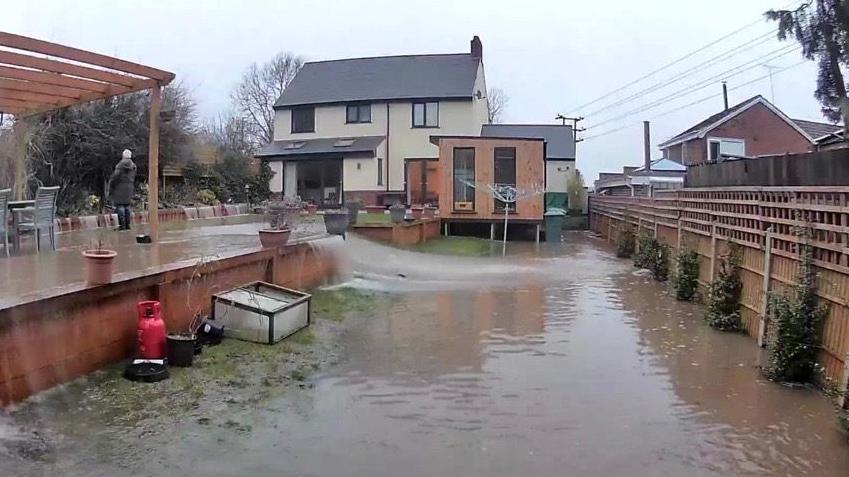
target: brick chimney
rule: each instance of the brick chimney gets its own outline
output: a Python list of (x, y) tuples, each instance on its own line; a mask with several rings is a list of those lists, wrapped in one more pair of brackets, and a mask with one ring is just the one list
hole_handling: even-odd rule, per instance
[(482, 59), (482, 43), (479, 37), (476, 34), (470, 42), (470, 52), (471, 56)]

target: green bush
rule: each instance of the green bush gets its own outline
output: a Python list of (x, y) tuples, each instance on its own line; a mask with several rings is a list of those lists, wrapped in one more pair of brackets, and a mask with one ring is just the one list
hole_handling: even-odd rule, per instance
[(632, 258), (636, 245), (636, 237), (633, 228), (630, 224), (625, 223), (618, 236), (617, 243), (617, 257), (622, 258)]
[(657, 242), (655, 245), (656, 253), (653, 258), (650, 268), (656, 281), (667, 281), (669, 272), (669, 247), (663, 243)]
[(205, 205), (215, 205), (219, 203), (218, 199), (216, 195), (212, 190), (206, 189), (202, 189), (197, 192), (196, 197), (197, 201)]
[(652, 258), (657, 253), (656, 246), (657, 243), (650, 232), (644, 231), (639, 234), (638, 243), (638, 248), (634, 257), (634, 266), (640, 268), (651, 268)]
[(812, 264), (812, 251), (810, 245), (801, 245), (801, 260), (797, 281), (791, 294), (773, 294), (769, 300), (770, 323), (771, 328), (768, 349), (769, 358), (765, 373), (771, 379), (789, 382), (810, 382), (817, 365), (816, 359), (821, 343), (821, 325), (827, 314), (827, 308), (818, 303), (816, 292), (815, 275)]
[(742, 327), (742, 322), (739, 309), (742, 291), (742, 283), (739, 270), (740, 258), (739, 248), (731, 243), (728, 255), (722, 258), (719, 272), (710, 285), (708, 292), (708, 308), (706, 319), (711, 327), (724, 331), (740, 331)]
[(682, 247), (677, 257), (677, 267), (675, 277), (675, 281), (676, 299), (682, 301), (688, 301), (693, 299), (698, 289), (699, 264), (699, 256), (696, 251)]

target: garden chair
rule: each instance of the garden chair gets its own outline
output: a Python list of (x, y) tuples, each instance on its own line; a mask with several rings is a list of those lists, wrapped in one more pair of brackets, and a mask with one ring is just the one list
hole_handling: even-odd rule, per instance
[(8, 203), (12, 193), (11, 189), (0, 190), (0, 236), (2, 236), (5, 251), (7, 258), (10, 254), (8, 223), (9, 216)]
[(20, 215), (16, 221), (16, 231), (19, 236), (22, 231), (34, 231), (36, 242), (36, 248), (40, 253), (40, 237), (43, 231), (48, 231), (52, 249), (56, 250), (55, 237), (55, 226), (56, 204), (57, 197), (60, 187), (39, 187), (37, 191), (34, 206), (15, 210)]

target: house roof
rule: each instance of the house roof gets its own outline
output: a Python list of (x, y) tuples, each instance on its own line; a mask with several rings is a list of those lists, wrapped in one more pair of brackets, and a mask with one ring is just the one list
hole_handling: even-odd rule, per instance
[[(664, 158), (652, 160), (650, 167), (650, 173), (659, 172), (665, 172), (686, 173), (687, 167), (677, 162)], [(635, 173), (641, 173), (645, 172), (645, 167), (639, 167), (632, 172)]]
[(471, 99), (476, 93), (474, 89), (480, 58), (465, 53), (461, 54), (415, 55), (361, 58), (312, 62), (305, 63), (275, 104), (275, 109), (300, 105), (337, 103), (361, 101), (418, 99), (430, 98), (438, 99)]
[(257, 153), (255, 157), (268, 159), (279, 158), (289, 158), (293, 159), (332, 155), (345, 156), (375, 154), (378, 147), (384, 140), (384, 136), (362, 136), (358, 137), (345, 137), (276, 141), (265, 146)]
[(756, 105), (761, 104), (768, 108), (789, 125), (795, 129), (807, 139), (813, 143), (815, 138), (809, 134), (798, 124), (793, 120), (788, 117), (779, 109), (760, 95), (756, 95), (721, 112), (712, 115), (681, 133), (660, 144), (659, 147), (664, 148), (676, 145), (697, 138), (703, 138), (710, 131), (716, 128), (747, 110)]
[(543, 138), (546, 142), (546, 154), (548, 159), (575, 159), (576, 155), (575, 148), (575, 143), (572, 126), (567, 125), (501, 124), (484, 124), (481, 129), (481, 136), (490, 137), (517, 138)]
[(837, 132), (842, 131), (842, 125), (804, 120), (796, 119), (792, 119), (796, 124), (805, 131), (808, 135), (816, 140)]

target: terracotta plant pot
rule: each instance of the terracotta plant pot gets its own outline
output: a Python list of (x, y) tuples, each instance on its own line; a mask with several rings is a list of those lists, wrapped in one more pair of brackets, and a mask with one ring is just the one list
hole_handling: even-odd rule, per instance
[(285, 246), (289, 239), (292, 230), (289, 227), (284, 229), (263, 229), (259, 231), (260, 242), (264, 248), (279, 248)]
[(306, 208), (309, 215), (314, 215), (316, 214), (318, 209), (318, 205), (316, 204), (307, 204)]
[(86, 266), (86, 280), (89, 285), (97, 285), (112, 283), (112, 278), (114, 266), (114, 260), (117, 255), (117, 251), (105, 249), (84, 250), (82, 253), (85, 258)]

